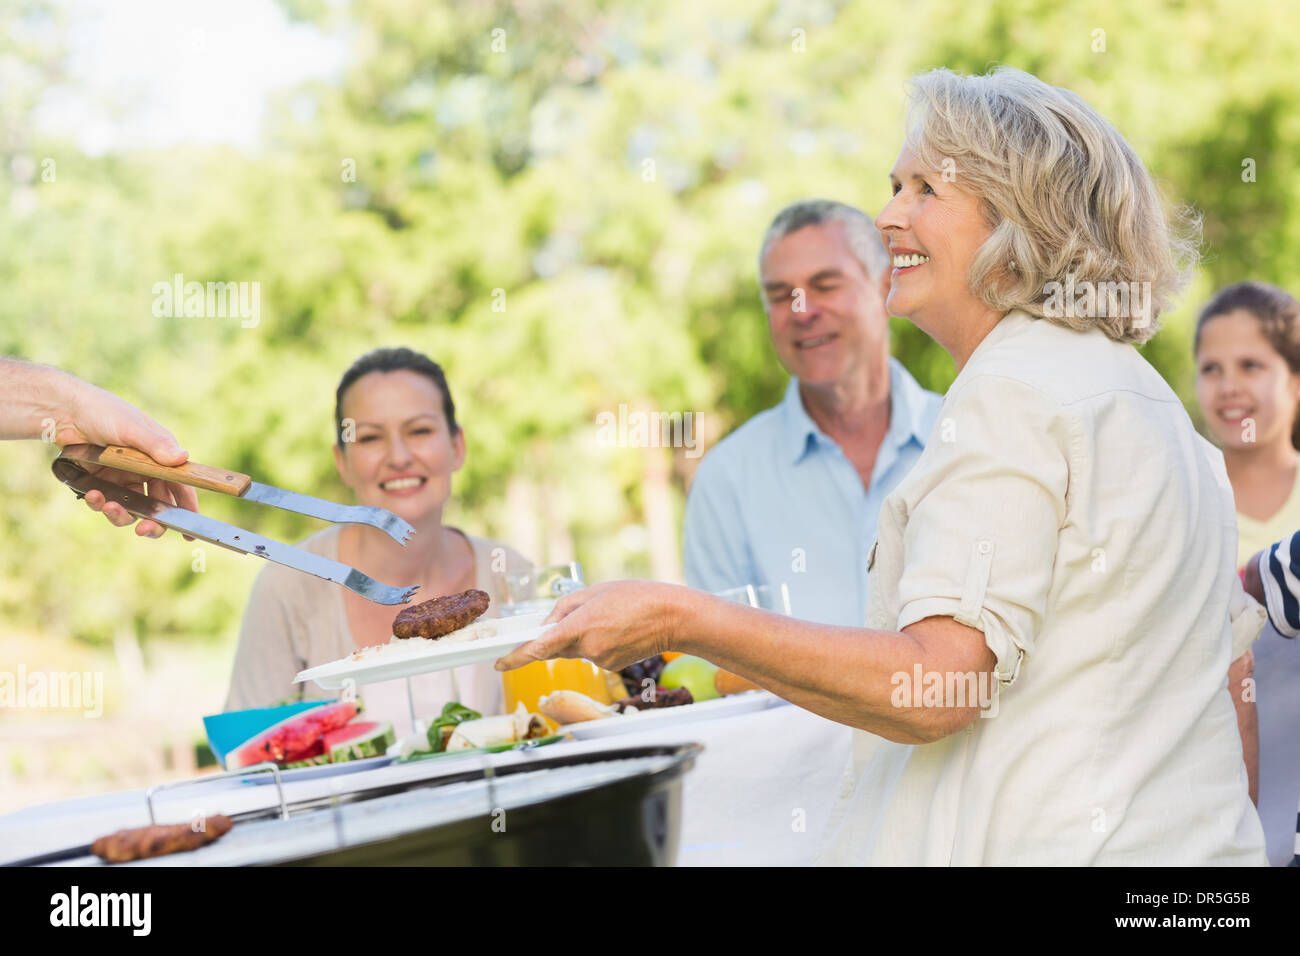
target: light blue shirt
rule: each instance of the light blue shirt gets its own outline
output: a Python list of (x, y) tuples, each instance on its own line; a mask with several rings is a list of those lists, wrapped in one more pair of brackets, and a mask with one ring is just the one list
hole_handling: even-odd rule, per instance
[(780, 588), (787, 584), (793, 616), (821, 623), (861, 627), (866, 620), (868, 550), (875, 539), (879, 512), (884, 500), (920, 456), (942, 403), (942, 396), (923, 389), (897, 360), (890, 358), (891, 425), (880, 446), (868, 489), (840, 447), (817, 426), (803, 406), (796, 379), (791, 380), (782, 403), (755, 416), (712, 449), (699, 464), (688, 498), (684, 531), (685, 571), (688, 585), (713, 592), (750, 584), (769, 586), (774, 608), (781, 609)]

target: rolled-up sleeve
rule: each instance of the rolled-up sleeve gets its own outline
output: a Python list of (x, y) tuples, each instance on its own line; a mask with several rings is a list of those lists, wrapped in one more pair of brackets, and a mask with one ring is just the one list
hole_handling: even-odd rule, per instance
[(1001, 684), (1013, 683), (1041, 628), (1066, 511), (1071, 446), (1078, 424), (1061, 407), (1027, 384), (996, 376), (982, 376), (971, 379), (946, 403), (926, 454), (925, 483), (914, 500), (904, 536), (898, 629), (933, 616), (948, 616), (982, 632), (997, 661), (995, 673)]

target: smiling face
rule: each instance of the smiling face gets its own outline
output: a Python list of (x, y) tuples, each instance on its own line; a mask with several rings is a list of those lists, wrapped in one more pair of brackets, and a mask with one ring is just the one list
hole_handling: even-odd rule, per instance
[(957, 188), (955, 183), (945, 182), (937, 171), (923, 168), (906, 145), (901, 151), (890, 175), (893, 196), (874, 221), (890, 249), (892, 270), (887, 309), (892, 314), (908, 318), (942, 344), (952, 339), (951, 324), (972, 312), (987, 309), (970, 291), (969, 277), (972, 260), (992, 231), (976, 197)]
[[(1211, 319), (1202, 326), (1197, 351), (1197, 396), (1208, 425), (1223, 447), (1234, 449), (1261, 447), (1277, 442), (1289, 443), (1300, 394), (1300, 375), (1291, 372), (1285, 359), (1273, 347), (1263, 332), (1258, 319), (1250, 312), (1238, 309)], [(1251, 435), (1246, 419), (1253, 420), (1253, 441), (1246, 440)]]
[(413, 524), (442, 509), (450, 495), (452, 474), (462, 466), (465, 454), (463, 432), (450, 433), (438, 386), (427, 376), (408, 370), (369, 373), (360, 377), (344, 392), (341, 415), (355, 422), (355, 440), (335, 448), (336, 465), (344, 482), (354, 490), (360, 503), (385, 508)]
[(831, 221), (800, 228), (773, 242), (762, 259), (760, 279), (773, 343), (782, 364), (790, 374), (809, 386), (825, 386), (843, 382), (863, 368), (871, 369), (888, 353), (888, 318), (883, 301), (888, 277), (873, 282), (850, 248), (843, 223)]

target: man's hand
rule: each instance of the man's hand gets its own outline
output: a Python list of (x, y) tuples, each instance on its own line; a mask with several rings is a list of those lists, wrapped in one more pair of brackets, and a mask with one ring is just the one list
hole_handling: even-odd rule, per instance
[[(182, 464), (189, 458), (170, 431), (128, 403), (107, 391), (80, 381), (66, 420), (56, 420), (55, 441), (61, 446), (72, 444), (119, 445), (138, 449), (163, 465), (174, 466)], [(115, 468), (87, 468), (98, 476), (128, 489), (192, 511), (198, 511), (197, 492), (190, 486), (142, 476)], [(91, 509), (102, 513), (114, 526), (125, 527), (137, 521), (120, 503), (105, 500), (101, 493), (92, 491), (86, 494), (85, 501)], [(144, 519), (136, 527), (137, 535), (155, 538), (162, 536), (166, 528), (152, 520)]]
[[(162, 464), (173, 466), (183, 464), (189, 456), (168, 430), (130, 404), (112, 394), (60, 370), (9, 359), (0, 359), (0, 438), (41, 438), (61, 446), (73, 444), (118, 445), (136, 448)], [(191, 487), (106, 468), (90, 469), (98, 476), (169, 504), (198, 511), (197, 493)], [(137, 521), (118, 502), (107, 502), (101, 493), (91, 491), (84, 498), (92, 510), (102, 512), (114, 526), (127, 526)], [(159, 538), (166, 528), (146, 518), (137, 524), (137, 535)]]

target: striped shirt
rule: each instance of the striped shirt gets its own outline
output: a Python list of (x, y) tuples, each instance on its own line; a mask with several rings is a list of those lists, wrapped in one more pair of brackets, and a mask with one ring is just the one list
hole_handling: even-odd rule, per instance
[(1290, 537), (1272, 544), (1260, 553), (1258, 569), (1264, 592), (1269, 619), (1277, 631), (1285, 637), (1294, 638), (1300, 634), (1300, 532), (1295, 532)]

